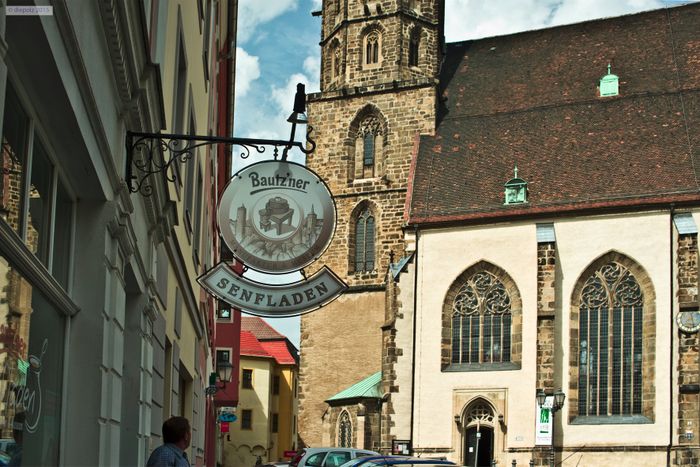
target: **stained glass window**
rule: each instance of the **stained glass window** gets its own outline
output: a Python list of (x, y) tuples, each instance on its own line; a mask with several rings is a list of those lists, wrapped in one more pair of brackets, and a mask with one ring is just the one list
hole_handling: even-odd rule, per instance
[(339, 417), (338, 430), (338, 443), (339, 447), (352, 447), (352, 426), (349, 415), (347, 411), (343, 411)]
[(611, 262), (600, 268), (587, 278), (582, 290), (579, 314), (579, 389), (578, 414), (585, 416), (635, 415), (642, 413), (642, 339), (643, 295), (638, 282), (631, 272), (619, 263)]
[(459, 290), (452, 305), (452, 364), (484, 364), (510, 362), (511, 350), (511, 299), (502, 282), (495, 276), (483, 270), (470, 277)]

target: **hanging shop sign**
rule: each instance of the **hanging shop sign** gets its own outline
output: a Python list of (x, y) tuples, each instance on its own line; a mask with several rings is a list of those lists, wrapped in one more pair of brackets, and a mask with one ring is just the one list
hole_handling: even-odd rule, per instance
[(232, 253), (248, 267), (270, 274), (286, 273), (301, 269), (317, 259), (329, 245), (334, 233), (336, 218), (335, 205), (328, 187), (314, 172), (301, 165), (289, 162), (265, 161), (244, 168), (232, 177), (219, 202), (218, 221), (221, 234)]
[[(234, 175), (226, 187), (219, 202), (218, 221), (221, 236), (235, 257), (247, 267), (268, 274), (282, 274), (300, 270), (317, 260), (330, 244), (336, 226), (336, 208), (331, 194), (323, 179), (302, 165), (286, 161), (265, 161), (248, 166)], [(233, 306), (251, 314), (267, 317), (286, 317), (299, 315), (316, 309), (332, 301), (347, 288), (346, 284), (327, 267), (323, 267), (312, 276), (291, 284), (273, 284), (257, 282), (238, 274), (222, 261), (197, 279), (208, 292)]]
[(325, 266), (309, 278), (290, 284), (268, 284), (256, 282), (239, 275), (224, 263), (219, 263), (198, 279), (201, 285), (214, 295), (235, 307), (255, 315), (267, 317), (295, 316), (317, 309), (336, 298), (346, 287), (343, 281)]

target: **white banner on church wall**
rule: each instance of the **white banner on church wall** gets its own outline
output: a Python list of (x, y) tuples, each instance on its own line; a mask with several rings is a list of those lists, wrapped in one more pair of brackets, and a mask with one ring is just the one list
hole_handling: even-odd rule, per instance
[(553, 396), (546, 396), (545, 403), (541, 406), (537, 405), (536, 418), (536, 428), (535, 445), (544, 445), (548, 446), (552, 445), (553, 421), (553, 415), (551, 411), (553, 404)]

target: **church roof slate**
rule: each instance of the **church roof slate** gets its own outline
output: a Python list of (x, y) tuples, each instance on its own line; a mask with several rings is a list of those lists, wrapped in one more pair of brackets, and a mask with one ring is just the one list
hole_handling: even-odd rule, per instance
[[(671, 202), (700, 202), (700, 27), (700, 3), (685, 6), (492, 38), (449, 44), (440, 78), (443, 96), (435, 136), (422, 136), (412, 165), (407, 216), (409, 223), (451, 222), (590, 209), (654, 205)], [(519, 176), (528, 182), (528, 203), (504, 205), (504, 183), (510, 178), (517, 163)], [(597, 82), (607, 71), (608, 61), (620, 79), (620, 96), (598, 98)]]

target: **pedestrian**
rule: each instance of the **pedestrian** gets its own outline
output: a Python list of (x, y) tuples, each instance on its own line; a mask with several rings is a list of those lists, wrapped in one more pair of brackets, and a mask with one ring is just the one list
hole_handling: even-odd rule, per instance
[(166, 420), (162, 425), (163, 445), (155, 449), (151, 454), (146, 465), (149, 467), (191, 467), (185, 451), (190, 446), (191, 436), (191, 431), (189, 422), (187, 418), (178, 416), (174, 416)]

